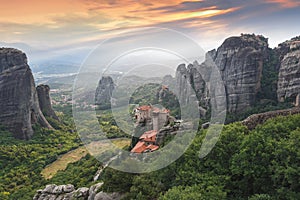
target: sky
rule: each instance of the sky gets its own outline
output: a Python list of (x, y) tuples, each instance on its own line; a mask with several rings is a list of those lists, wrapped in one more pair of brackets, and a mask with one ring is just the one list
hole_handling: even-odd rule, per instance
[(269, 38), (270, 46), (274, 48), (278, 44), (293, 37), (300, 35), (300, 0), (205, 0), (197, 1), (191, 0), (187, 1), (181, 0), (142, 0), (138, 1), (134, 0), (63, 0), (0, 0), (0, 43), (7, 44), (17, 43), (29, 51), (40, 52), (31, 55), (43, 59), (39, 54), (50, 55), (69, 55), (71, 59), (73, 55), (77, 55), (93, 48), (104, 40), (110, 38), (121, 35), (125, 35), (133, 29), (152, 27), (168, 28), (181, 32), (196, 41), (201, 47), (207, 51), (220, 46), (226, 37), (249, 33), (261, 34)]

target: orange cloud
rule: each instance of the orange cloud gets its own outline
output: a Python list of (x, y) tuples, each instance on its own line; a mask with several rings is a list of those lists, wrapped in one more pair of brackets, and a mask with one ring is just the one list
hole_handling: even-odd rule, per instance
[(300, 4), (299, 0), (267, 0), (267, 2), (272, 3), (276, 3), (281, 5), (279, 6), (282, 6), (284, 8), (290, 8), (300, 6)]
[(0, 8), (2, 12), (0, 16), (0, 31), (2, 39), (6, 40), (21, 41), (27, 41), (34, 42), (38, 41), (55, 46), (62, 43), (62, 45), (102, 38), (104, 38), (123, 31), (128, 28), (137, 28), (151, 26), (158, 26), (178, 29), (185, 28), (198, 30), (205, 26), (219, 30), (224, 27), (224, 23), (220, 26), (217, 21), (210, 18), (234, 12), (240, 8), (229, 8), (216, 5), (201, 4), (202, 1), (188, 0), (187, 1), (181, 0), (142, 0), (138, 1), (134, 0), (125, 0), (121, 1), (107, 0), (53, 0), (49, 1), (33, 0), (10, 0), (1, 3)]
[[(154, 0), (149, 3), (149, 1), (133, 1), (131, 0), (119, 1), (115, 5), (114, 1), (106, 1), (99, 3), (96, 1), (90, 0), (88, 1), (82, 1), (89, 7), (88, 9), (90, 13), (97, 13), (102, 16), (105, 16), (111, 20), (105, 23), (101, 23), (93, 22), (91, 25), (95, 26), (102, 30), (108, 30), (118, 28), (130, 27), (151, 26), (163, 23), (194, 18), (198, 18), (204, 21), (209, 19), (211, 17), (225, 14), (236, 11), (239, 8), (219, 9), (215, 6), (204, 8), (182, 9), (182, 4), (187, 3), (200, 2), (202, 1), (188, 1), (188, 2), (180, 0), (168, 0), (164, 1), (158, 0)], [(167, 11), (171, 8), (175, 9), (169, 12)]]
[[(189, 11), (190, 10), (184, 10), (176, 12), (165, 13), (159, 8), (168, 7), (177, 7), (186, 1), (180, 0), (167, 0), (163, 1), (159, 0), (154, 0), (150, 1), (144, 0), (139, 1), (131, 0), (118, 1), (108, 0), (101, 1), (93, 0), (53, 0), (49, 1), (33, 0), (10, 0), (0, 4), (1, 13), (0, 22), (7, 22), (29, 24), (44, 24), (51, 28), (59, 28), (67, 24), (76, 26), (81, 25), (78, 23), (84, 23), (102, 30), (106, 30), (129, 26), (147, 26), (165, 22), (198, 17), (203, 19), (218, 15), (226, 14), (227, 13), (236, 10), (232, 8), (223, 10), (212, 7)], [(189, 0), (188, 3), (201, 1)]]
[(8, 0), (10, 1), (1, 2), (0, 5), (1, 12), (0, 19), (1, 22), (29, 23), (47, 23), (49, 20), (49, 16), (54, 15), (66, 13), (80, 12), (83, 11), (82, 4), (78, 2), (70, 0), (53, 0), (49, 1), (33, 0)]

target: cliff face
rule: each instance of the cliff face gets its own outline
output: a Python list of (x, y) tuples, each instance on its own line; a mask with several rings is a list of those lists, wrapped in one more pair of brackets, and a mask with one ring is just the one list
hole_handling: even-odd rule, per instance
[(95, 99), (95, 103), (98, 105), (103, 106), (110, 105), (111, 101), (111, 99), (113, 91), (115, 88), (113, 80), (110, 76), (103, 76), (99, 82), (98, 86), (96, 90)]
[(264, 37), (253, 35), (243, 35), (240, 37), (233, 37), (226, 39), (222, 45), (218, 49), (212, 58), (219, 69), (224, 82), (227, 98), (227, 108), (228, 112), (233, 113), (239, 112), (251, 107), (255, 103), (257, 94), (261, 88), (261, 82), (263, 65), (268, 52), (268, 41)]
[(239, 112), (251, 107), (255, 103), (257, 94), (261, 88), (261, 82), (263, 65), (265, 61), (269, 51), (267, 39), (261, 36), (251, 35), (243, 35), (240, 37), (233, 37), (226, 39), (222, 45), (217, 50), (213, 50), (207, 53), (206, 61), (200, 65), (196, 62), (192, 65), (190, 64), (186, 69), (185, 65), (180, 65), (177, 70), (176, 77), (176, 84), (179, 98), (183, 104), (188, 104), (192, 97), (192, 92), (188, 89), (187, 84), (189, 83), (194, 90), (201, 105), (207, 106), (208, 103), (206, 99), (209, 97), (207, 88), (214, 83), (209, 83), (209, 80), (211, 72), (211, 67), (209, 63), (214, 62), (220, 71), (225, 86), (227, 101), (227, 108), (228, 112), (233, 113)]
[(284, 43), (280, 45), (280, 49), (284, 48), (284, 50), (281, 50), (282, 54), (282, 59), (280, 63), (278, 82), (278, 86), (277, 95), (279, 102), (283, 102), (287, 99), (293, 100), (292, 101), (296, 104), (294, 105), (299, 106), (300, 100), (300, 38), (295, 38), (291, 40)]
[(41, 111), (39, 105), (33, 77), (32, 73), (27, 63), (27, 59), (26, 55), (22, 52), (18, 50), (9, 48), (0, 48), (0, 118), (0, 123), (7, 127), (13, 134), (15, 138), (22, 139), (30, 139), (33, 134), (32, 124), (38, 123), (44, 127), (51, 128)]
[(201, 67), (196, 62), (193, 64), (189, 64), (186, 68), (186, 65), (184, 64), (179, 65), (176, 72), (176, 81), (175, 79), (176, 85), (175, 90), (180, 101), (181, 105), (186, 105), (193, 101), (198, 101), (203, 102), (206, 95), (206, 83), (203, 78), (199, 68)]
[[(207, 72), (203, 72), (203, 65), (200, 65), (196, 62), (192, 63), (194, 64), (189, 64), (186, 68), (186, 65), (184, 64), (179, 65), (176, 72), (175, 83), (175, 90), (177, 97), (179, 100), (180, 106), (185, 106), (192, 103), (197, 102), (199, 105), (198, 109), (199, 109), (200, 116), (204, 117), (206, 114), (209, 103), (209, 100), (207, 99), (208, 95), (208, 83)], [(206, 78), (205, 80), (203, 79)]]
[(38, 95), (39, 105), (41, 110), (44, 115), (44, 116), (53, 118), (54, 119), (59, 121), (59, 119), (55, 113), (53, 109), (51, 104), (50, 91), (50, 87), (47, 85), (40, 85), (36, 87), (37, 95)]
[(182, 65), (179, 65), (176, 71), (176, 77), (175, 75), (176, 80), (176, 84), (175, 89), (178, 99), (181, 105), (187, 105), (190, 100), (191, 92), (190, 88), (190, 84), (189, 75), (185, 64), (180, 64)]

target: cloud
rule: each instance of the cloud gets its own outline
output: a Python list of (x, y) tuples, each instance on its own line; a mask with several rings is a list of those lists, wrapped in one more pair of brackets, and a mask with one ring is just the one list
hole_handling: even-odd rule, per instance
[(299, 0), (267, 0), (268, 3), (272, 3), (279, 4), (281, 7), (286, 8), (292, 8), (300, 6), (300, 4)]
[[(286, 36), (300, 32), (299, 28), (295, 25), (300, 16), (299, 1), (293, 0), (284, 1), (282, 0), (265, 0), (267, 1), (255, 0), (248, 1), (242, 0), (203, 0), (199, 1), (165, 0), (143, 0), (139, 1), (133, 0), (115, 1), (117, 0), (105, 0), (101, 1), (93, 0), (67, 0), (63, 2), (60, 0), (54, 0), (52, 4), (48, 2), (44, 7), (40, 2), (38, 7), (34, 7), (33, 0), (29, 0), (32, 5), (28, 6), (28, 2), (18, 0), (19, 6), (15, 7), (14, 13), (26, 13), (23, 15), (19, 15), (3, 12), (0, 21), (0, 36), (4, 41), (11, 42), (25, 42), (34, 46), (38, 46), (55, 51), (85, 47), (91, 47), (107, 38), (112, 37), (115, 35), (125, 33), (130, 29), (140, 28), (152, 26), (175, 29), (197, 39), (199, 42), (204, 43), (207, 49), (216, 47), (224, 38), (233, 34), (238, 35), (242, 32), (257, 32), (280, 39)], [(1, 5), (3, 11), (10, 9), (12, 5), (7, 3), (9, 6), (5, 7), (6, 4)], [(26, 9), (32, 7), (32, 12), (30, 15), (31, 10), (25, 10), (21, 7), (27, 5)], [(38, 11), (40, 7), (43, 12)]]

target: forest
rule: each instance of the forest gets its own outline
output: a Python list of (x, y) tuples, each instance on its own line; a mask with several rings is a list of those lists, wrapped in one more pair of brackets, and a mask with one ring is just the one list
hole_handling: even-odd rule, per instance
[[(300, 195), (300, 151), (300, 130), (299, 126), (300, 114), (291, 116), (274, 118), (250, 131), (238, 121), (224, 126), (221, 136), (216, 145), (209, 155), (202, 159), (199, 158), (199, 151), (207, 130), (199, 129), (192, 143), (185, 153), (175, 162), (163, 169), (146, 174), (132, 174), (118, 171), (110, 168), (106, 169), (97, 182), (104, 182), (102, 190), (108, 192), (117, 192), (125, 194), (124, 199), (157, 199), (162, 200), (171, 199), (201, 199), (248, 199), (252, 200), (283, 199), (299, 199)], [(72, 184), (76, 187), (85, 187), (94, 184), (93, 177), (101, 163), (88, 154), (78, 162), (69, 164), (66, 170), (60, 171), (50, 179), (46, 179), (40, 175), (43, 168), (57, 159), (59, 155), (63, 154), (82, 145), (77, 135), (70, 115), (61, 115), (64, 123), (59, 123), (54, 120), (49, 120), (56, 130), (47, 130), (39, 127), (35, 127), (36, 134), (31, 141), (22, 141), (13, 139), (11, 134), (1, 126), (0, 132), (1, 136), (0, 151), (0, 165), (2, 169), (0, 173), (0, 199), (32, 199), (36, 191), (43, 188), (48, 184)], [(114, 122), (107, 122), (108, 126)], [(113, 119), (107, 116), (108, 121)], [(64, 112), (68, 113), (66, 107)]]

